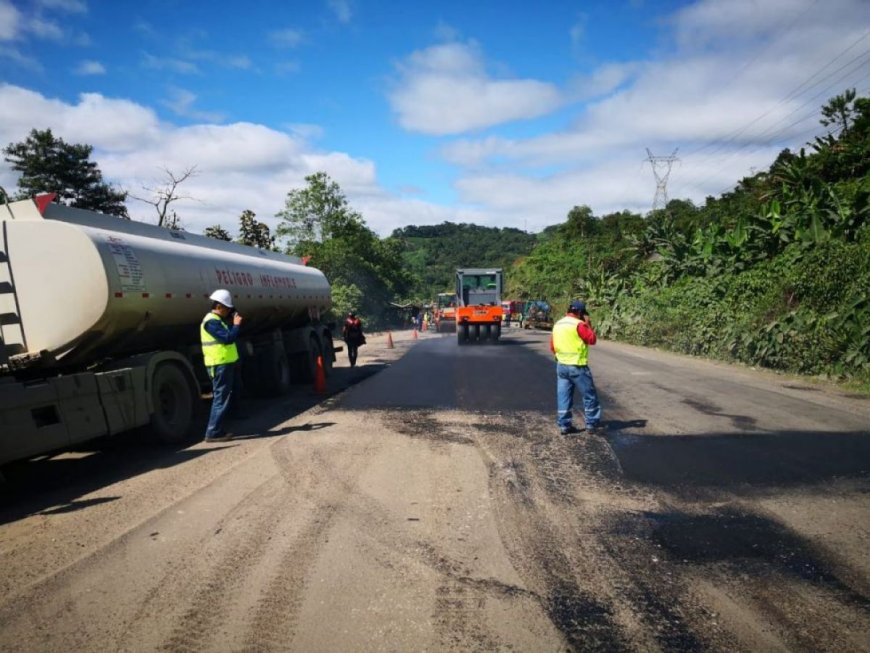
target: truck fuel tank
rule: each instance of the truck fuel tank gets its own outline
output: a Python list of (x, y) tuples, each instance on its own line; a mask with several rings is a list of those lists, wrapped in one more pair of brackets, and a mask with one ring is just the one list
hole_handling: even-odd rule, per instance
[(331, 307), (330, 285), (321, 271), (303, 265), (299, 259), (268, 251), (50, 203), (25, 200), (0, 207), (0, 285), (9, 291), (0, 296), (0, 314), (6, 315), (2, 338), (7, 345), (18, 344), (15, 353), (23, 355), (47, 352), (49, 364), (74, 365), (156, 349), (177, 349), (199, 341), (199, 324), (212, 305), (208, 297), (218, 287), (231, 291), (238, 311), (245, 317), (244, 330), (248, 336), (278, 327), (296, 327), (317, 319)]

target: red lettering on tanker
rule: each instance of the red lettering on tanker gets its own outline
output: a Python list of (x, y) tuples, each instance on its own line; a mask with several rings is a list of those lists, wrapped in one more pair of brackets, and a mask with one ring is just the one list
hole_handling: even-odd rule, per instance
[(217, 280), (220, 285), (233, 286), (241, 286), (254, 287), (254, 276), (247, 272), (216, 268), (215, 271)]
[(257, 287), (284, 289), (297, 288), (295, 278), (289, 276), (262, 274), (255, 276), (247, 272), (240, 271), (223, 268), (215, 268), (216, 279), (218, 284), (224, 286)]
[(263, 287), (274, 288), (296, 288), (296, 283), (294, 277), (284, 276), (280, 276), (265, 274), (261, 274), (259, 277), (260, 282)]

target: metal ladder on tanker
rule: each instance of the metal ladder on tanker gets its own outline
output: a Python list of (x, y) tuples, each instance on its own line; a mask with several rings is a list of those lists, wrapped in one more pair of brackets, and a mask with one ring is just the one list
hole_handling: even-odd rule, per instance
[(0, 367), (8, 366), (9, 357), (26, 351), (26, 343), (22, 327), (12, 271), (8, 253), (6, 222), (0, 220)]

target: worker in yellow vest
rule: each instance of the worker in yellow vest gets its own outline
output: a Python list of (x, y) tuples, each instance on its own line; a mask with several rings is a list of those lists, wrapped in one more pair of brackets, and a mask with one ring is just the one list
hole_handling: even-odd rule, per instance
[(597, 339), (591, 325), (591, 321), (584, 302), (575, 299), (570, 304), (566, 315), (553, 326), (550, 347), (556, 358), (557, 390), (557, 422), (561, 435), (569, 435), (581, 432), (572, 424), (572, 414), (575, 387), (583, 398), (586, 431), (592, 433), (602, 432), (601, 417), (602, 412), (592, 375), (588, 365), (588, 347), (595, 344)]
[(223, 288), (213, 292), (210, 298), (213, 302), (212, 309), (204, 318), (201, 324), (201, 340), (204, 362), (213, 384), (213, 397), (208, 424), (205, 435), (205, 442), (225, 441), (232, 438), (223, 430), (223, 424), (234, 397), (235, 387), (235, 366), (240, 357), (235, 343), (238, 338), (242, 317), (235, 311), (231, 293)]

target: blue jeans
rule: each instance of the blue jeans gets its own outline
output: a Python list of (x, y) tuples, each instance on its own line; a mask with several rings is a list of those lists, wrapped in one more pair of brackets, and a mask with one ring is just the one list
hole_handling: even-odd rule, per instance
[(232, 403), (235, 390), (235, 364), (226, 364), (207, 368), (212, 381), (213, 389), (213, 396), (208, 425), (206, 430), (205, 437), (215, 437), (223, 434), (223, 423)]
[(601, 418), (601, 408), (591, 372), (587, 366), (565, 365), (558, 362), (556, 367), (557, 381), (557, 422), (560, 428), (566, 428), (572, 426), (572, 412), (575, 388), (579, 391), (583, 399), (585, 422), (587, 428), (597, 426)]

